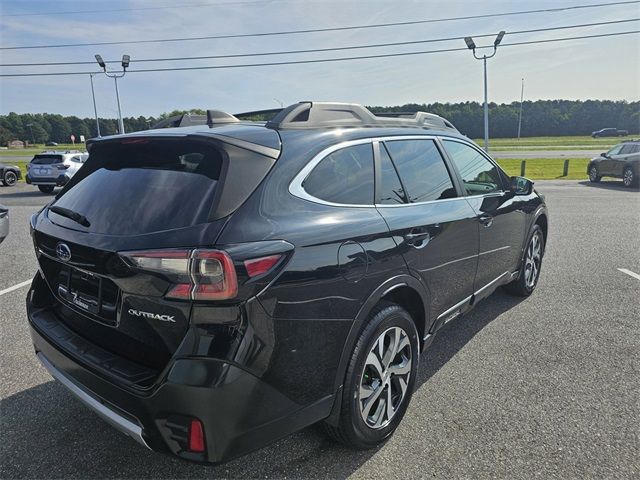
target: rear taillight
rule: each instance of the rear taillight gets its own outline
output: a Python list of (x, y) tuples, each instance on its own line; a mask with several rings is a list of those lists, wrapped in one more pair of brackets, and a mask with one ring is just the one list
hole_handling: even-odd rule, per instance
[(120, 254), (131, 264), (142, 270), (160, 273), (171, 279), (174, 283), (165, 296), (174, 299), (207, 301), (208, 300), (223, 300), (235, 297), (238, 290), (237, 276), (233, 262), (226, 252), (215, 250), (195, 249), (197, 250), (169, 250), (128, 252)]

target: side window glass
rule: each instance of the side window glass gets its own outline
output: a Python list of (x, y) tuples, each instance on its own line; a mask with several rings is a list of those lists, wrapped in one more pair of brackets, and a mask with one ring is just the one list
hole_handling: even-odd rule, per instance
[(322, 160), (302, 183), (304, 190), (310, 195), (329, 202), (343, 204), (372, 205), (374, 201), (374, 174), (372, 144), (368, 143), (344, 148), (333, 152)]
[(444, 147), (454, 163), (462, 178), (467, 195), (477, 195), (495, 192), (502, 190), (502, 183), (500, 174), (498, 168), (474, 148), (459, 142), (443, 140)]
[(380, 143), (380, 165), (381, 169), (380, 176), (381, 183), (378, 193), (379, 197), (377, 201), (380, 204), (403, 204), (407, 202), (404, 190), (398, 176), (398, 174), (384, 145)]
[(615, 146), (606, 153), (610, 156), (619, 154), (623, 146), (622, 144)]
[(457, 195), (444, 161), (433, 140), (394, 140), (385, 143), (392, 160), (398, 171), (410, 203), (422, 202), (456, 197)]
[(620, 154), (629, 154), (633, 152), (633, 145), (629, 144), (627, 144), (623, 146), (620, 151)]

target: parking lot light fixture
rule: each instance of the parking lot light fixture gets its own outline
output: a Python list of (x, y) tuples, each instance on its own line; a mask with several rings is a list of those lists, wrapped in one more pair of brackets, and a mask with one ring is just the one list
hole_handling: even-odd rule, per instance
[(493, 53), (490, 55), (476, 56), (476, 49), (477, 47), (472, 37), (464, 37), (464, 40), (468, 49), (472, 50), (474, 57), (479, 60), (483, 60), (484, 72), (484, 103), (483, 107), (484, 113), (484, 150), (488, 152), (489, 148), (488, 129), (488, 111), (487, 88), (487, 59), (495, 56), (497, 49), (506, 33), (503, 29), (498, 34), (495, 39), (493, 45)]
[(104, 61), (100, 55), (96, 53), (95, 58), (99, 66), (106, 72), (106, 65)]
[(107, 70), (106, 63), (99, 54), (95, 54), (95, 58), (99, 65), (103, 70), (104, 73), (107, 77), (115, 79), (114, 80), (118, 108), (119, 122), (119, 134), (124, 134), (125, 133), (121, 110), (117, 80), (117, 79), (122, 77), (126, 74), (126, 70), (130, 63), (130, 55), (125, 54), (122, 57), (121, 63), (122, 67), (122, 72), (114, 72), (116, 71), (108, 72)]

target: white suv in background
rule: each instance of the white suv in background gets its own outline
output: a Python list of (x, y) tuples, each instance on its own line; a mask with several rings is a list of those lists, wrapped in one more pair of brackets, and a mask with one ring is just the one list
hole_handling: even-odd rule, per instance
[(33, 185), (37, 185), (41, 192), (46, 193), (51, 193), (56, 186), (64, 186), (86, 161), (89, 155), (87, 152), (73, 151), (46, 151), (34, 156), (32, 160), (27, 166), (26, 182)]

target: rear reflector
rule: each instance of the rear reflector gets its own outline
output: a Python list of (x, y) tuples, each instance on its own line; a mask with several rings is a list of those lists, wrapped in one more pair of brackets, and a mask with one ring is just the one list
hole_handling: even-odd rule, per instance
[(188, 449), (192, 452), (201, 453), (205, 451), (205, 443), (203, 427), (201, 422), (197, 419), (192, 419), (189, 426), (188, 445)]
[(244, 261), (245, 266), (249, 277), (253, 277), (261, 275), (266, 273), (274, 267), (282, 257), (281, 255), (273, 255)]

